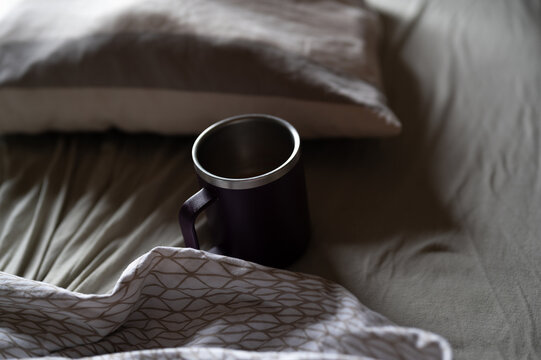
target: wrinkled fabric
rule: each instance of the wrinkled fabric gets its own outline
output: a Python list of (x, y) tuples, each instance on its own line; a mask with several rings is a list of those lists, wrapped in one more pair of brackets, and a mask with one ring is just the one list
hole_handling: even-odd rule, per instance
[[(426, 1), (372, 0), (382, 14), (385, 35), (382, 58), (385, 86), (392, 107), (404, 124), (402, 136), (386, 140), (324, 140), (303, 142), (303, 154), (314, 237), (306, 254), (292, 269), (323, 276), (344, 286), (364, 304), (399, 325), (412, 326), (438, 333), (450, 341), (456, 359), (524, 359), (541, 357), (540, 333), (541, 195), (540, 157), (541, 71), (540, 10), (537, 1), (490, 1), (442, 0)], [(129, 263), (157, 245), (183, 245), (175, 219), (178, 205), (198, 189), (188, 155), (193, 139), (108, 133), (89, 135), (4, 136), (0, 143), (0, 233), (0, 268), (4, 271), (86, 293), (107, 293)], [(198, 232), (207, 231), (204, 216), (198, 222)]]
[[(451, 352), (447, 342), (439, 336), (416, 329), (398, 327), (362, 306), (355, 297), (338, 285), (320, 278), (266, 267), (193, 249), (157, 247), (129, 265), (111, 292), (105, 295), (88, 295), (75, 293), (44, 283), (24, 279), (0, 272), (0, 356), (9, 357), (43, 356), (52, 355), (78, 358), (84, 356), (107, 355), (111, 358), (161, 358), (169, 348), (170, 354), (185, 358), (223, 358), (229, 354), (228, 350), (246, 351), (257, 358), (265, 358), (265, 353), (271, 352), (274, 359), (288, 358), (293, 351), (331, 355), (336, 359), (435, 359), (450, 360)], [(144, 350), (161, 349), (153, 352)]]

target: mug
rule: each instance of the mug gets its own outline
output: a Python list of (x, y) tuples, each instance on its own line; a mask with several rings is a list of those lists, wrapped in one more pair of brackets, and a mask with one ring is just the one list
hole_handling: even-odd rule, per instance
[(303, 252), (307, 246), (310, 235), (310, 226), (304, 172), (301, 160), (300, 138), (294, 127), (284, 120), (270, 115), (252, 114), (232, 117), (213, 124), (199, 135), (192, 148), (192, 158), (201, 189), (183, 204), (179, 213), (179, 222), (186, 246), (200, 249), (194, 224), (197, 217), (205, 208), (211, 235), (215, 243), (214, 252), (274, 267), (285, 267), (293, 263)]

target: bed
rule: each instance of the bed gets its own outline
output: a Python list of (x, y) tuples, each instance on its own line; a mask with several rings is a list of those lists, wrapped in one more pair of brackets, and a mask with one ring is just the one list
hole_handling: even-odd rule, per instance
[[(540, 357), (541, 253), (540, 113), (541, 109), (541, 8), (536, 1), (424, 1), (370, 0), (370, 4), (379, 12), (383, 31), (380, 54), (383, 84), (391, 113), (385, 114), (386, 127), (369, 126), (366, 134), (347, 136), (350, 129), (338, 128), (329, 138), (310, 133), (302, 143), (313, 234), (307, 253), (288, 270), (319, 276), (342, 286), (373, 312), (376, 320), (439, 335), (431, 355), (446, 358), (445, 339), (449, 342), (455, 359), (527, 359)], [(144, 257), (183, 245), (176, 218), (179, 205), (198, 189), (190, 157), (193, 134), (158, 135), (139, 128), (133, 131), (103, 130), (100, 122), (92, 132), (41, 132), (35, 134), (7, 133), (0, 138), (0, 269), (17, 281), (31, 280), (76, 294), (106, 294), (116, 290), (130, 263), (146, 264)], [(255, 353), (168, 353), (178, 357), (251, 357)], [(211, 246), (204, 216), (196, 223), (205, 250)], [(372, 354), (374, 358), (407, 357), (407, 349), (394, 353)], [(58, 355), (76, 357), (94, 352), (66, 353)], [(3, 295), (9, 290), (8, 281), (3, 278)], [(4, 114), (0, 121), (4, 129), (8, 121)], [(166, 352), (140, 355), (168, 356)], [(297, 352), (298, 358), (313, 356)], [(188, 249), (184, 256), (195, 257)]]

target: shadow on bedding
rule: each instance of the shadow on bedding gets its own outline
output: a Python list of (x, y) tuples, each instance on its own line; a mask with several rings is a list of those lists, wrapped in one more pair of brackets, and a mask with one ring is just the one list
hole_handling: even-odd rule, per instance
[(144, 134), (126, 134), (115, 131), (96, 134), (49, 134), (21, 136), (15, 135), (0, 138), (0, 251), (0, 270), (31, 279), (48, 282), (67, 289), (87, 293), (104, 293), (111, 289), (126, 266), (137, 257), (156, 246), (182, 246), (182, 240), (176, 218), (181, 202), (198, 188), (192, 172), (190, 150), (193, 139), (186, 137), (166, 137)]
[[(313, 243), (305, 257), (295, 266), (295, 270), (314, 273), (341, 283), (372, 309), (380, 310), (390, 289), (413, 272), (423, 273), (429, 269), (446, 254), (455, 252), (457, 244), (451, 242), (451, 237), (445, 235), (459, 230), (450, 209), (444, 204), (433, 176), (434, 158), (432, 154), (435, 140), (428, 135), (427, 95), (423, 94), (415, 77), (400, 57), (400, 44), (391, 48), (387, 38), (383, 51), (385, 85), (391, 106), (403, 124), (403, 133), (396, 138), (377, 140), (335, 140), (306, 142), (304, 150), (310, 206), (313, 225)], [(386, 29), (396, 25), (392, 17), (383, 16)]]

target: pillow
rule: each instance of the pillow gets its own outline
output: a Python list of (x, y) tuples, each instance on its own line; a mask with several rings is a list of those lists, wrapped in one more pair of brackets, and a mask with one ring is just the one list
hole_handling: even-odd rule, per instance
[(121, 0), (117, 1), (49, 0), (45, 2), (30, 0), (4, 0), (0, 5), (0, 132), (33, 133), (46, 130), (93, 131), (114, 127), (129, 131), (148, 131), (172, 134), (197, 133), (219, 119), (242, 113), (267, 113), (289, 120), (304, 137), (337, 137), (386, 136), (400, 133), (400, 124), (387, 105), (382, 89), (377, 58), (378, 17), (360, 1), (298, 0), (229, 0), (225, 1), (201, 0)]

